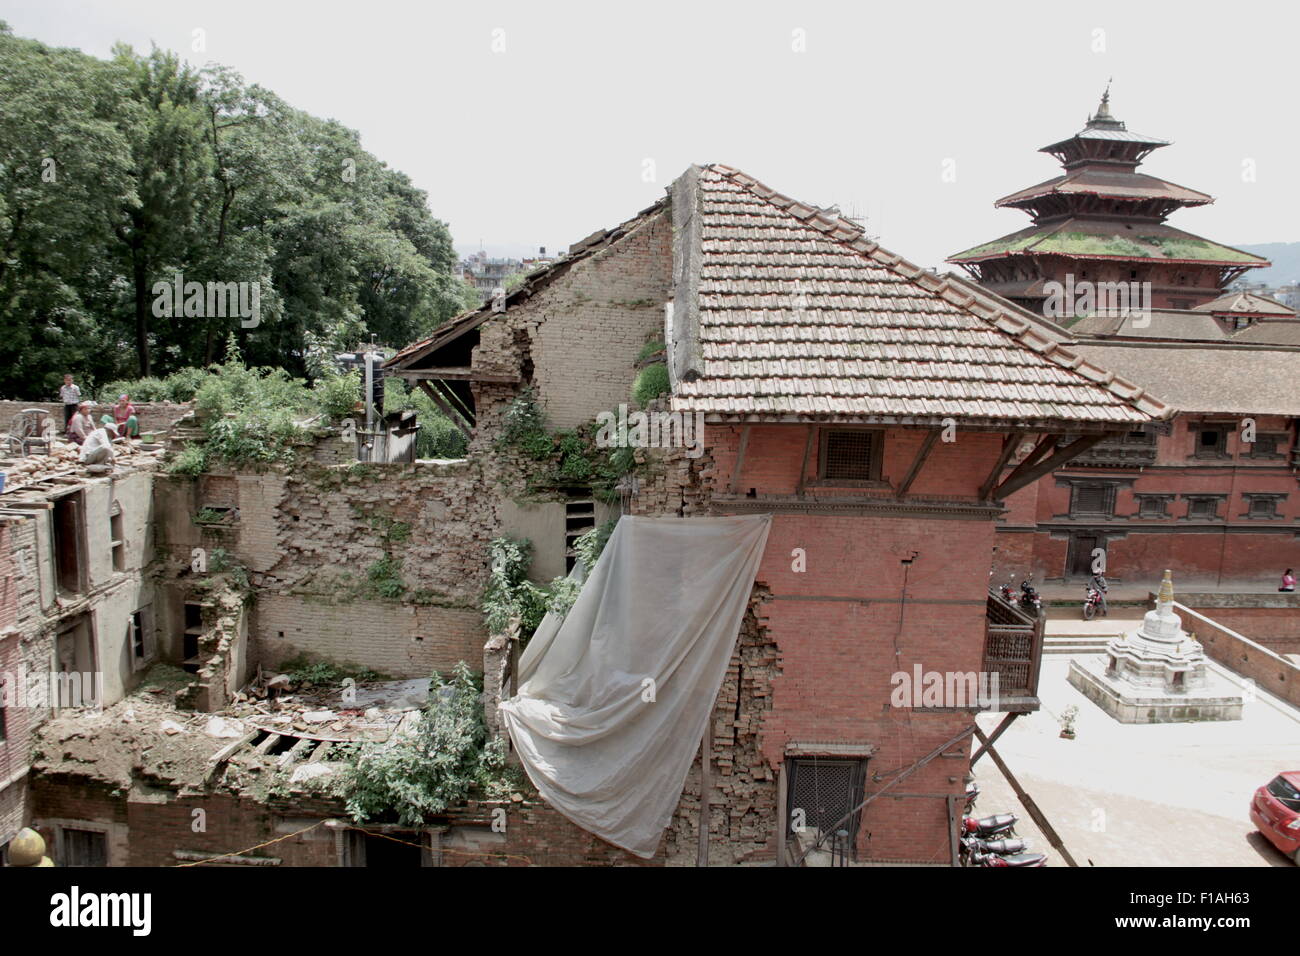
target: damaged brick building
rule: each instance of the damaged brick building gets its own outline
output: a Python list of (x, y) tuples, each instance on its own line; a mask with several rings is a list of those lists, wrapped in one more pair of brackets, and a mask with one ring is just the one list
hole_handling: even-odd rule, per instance
[[(14, 819), (46, 829), (62, 858), (113, 864), (410, 865), (638, 863), (637, 858), (588, 834), (527, 791), (501, 804), (471, 802), (416, 827), (351, 827), (341, 806), (306, 784), (326, 772), (336, 744), (391, 735), (411, 709), (388, 697), (348, 711), (323, 697), (313, 710), (273, 713), (246, 698), (248, 683), (305, 656), (415, 681), (465, 660), (488, 674), (486, 708), (514, 690), (508, 635), (488, 635), (480, 608), (492, 540), (507, 534), (533, 542), (532, 578), (545, 582), (571, 568), (575, 537), (615, 516), (773, 515), (772, 528), (705, 738), (652, 864), (695, 863), (706, 854), (710, 864), (790, 864), (812, 851), (818, 828), (846, 830), (846, 854), (859, 862), (951, 863), (954, 812), (969, 773), (974, 704), (898, 706), (891, 698), (900, 672), (999, 673), (1004, 709), (1034, 711), (1041, 630), (1000, 616), (987, 590), (998, 525), (1009, 497), (1103, 441), (1171, 418), (1175, 409), (1109, 371), (1060, 328), (960, 279), (937, 277), (888, 252), (835, 212), (798, 202), (727, 166), (690, 168), (662, 200), (615, 228), (593, 234), (506, 296), (455, 319), (389, 360), (384, 371), (422, 387), (470, 437), (467, 457), (457, 461), (357, 462), (356, 446), (326, 427), (302, 444), (294, 467), (257, 471), (211, 468), (194, 480), (143, 469), (147, 510), (132, 534), (142, 554), (139, 577), (151, 587), (150, 644), (173, 675), (106, 695), (104, 716), (45, 714), (38, 759), (9, 769), (24, 781), (24, 808)], [(600, 497), (590, 475), (537, 476), (537, 461), (500, 439), (521, 396), (531, 396), (554, 429), (581, 430), (625, 403), (640, 370), (663, 363), (671, 386), (648, 410), (704, 417), (702, 449), (642, 448), (610, 496)], [(37, 540), (13, 535), (1, 558), (15, 609), (33, 585), (12, 555)], [(38, 649), (36, 630), (16, 617), (1, 641)], [(170, 431), (173, 451), (196, 439), (195, 423), (185, 419)], [(98, 661), (124, 667), (100, 636)]]

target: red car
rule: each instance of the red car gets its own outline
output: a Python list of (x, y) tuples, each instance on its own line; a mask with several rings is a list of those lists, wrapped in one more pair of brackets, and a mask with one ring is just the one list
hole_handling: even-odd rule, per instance
[(1282, 852), (1300, 865), (1300, 771), (1281, 773), (1269, 783), (1256, 791), (1251, 803), (1250, 817), (1261, 833)]

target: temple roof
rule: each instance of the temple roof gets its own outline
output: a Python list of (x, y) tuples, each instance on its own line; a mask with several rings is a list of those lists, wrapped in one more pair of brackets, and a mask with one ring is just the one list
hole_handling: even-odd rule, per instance
[(1107, 169), (1081, 168), (1001, 198), (994, 203), (998, 207), (1012, 207), (1027, 204), (1026, 201), (1050, 195), (1093, 195), (1106, 198), (1125, 200), (1165, 199), (1183, 206), (1205, 205), (1215, 201), (1210, 195), (1140, 173)]
[(1100, 220), (1071, 218), (1063, 221), (1030, 227), (953, 255), (946, 261), (958, 263), (970, 263), (1017, 255), (1058, 255), (1087, 259), (1154, 260), (1179, 263), (1245, 266), (1249, 268), (1269, 266), (1268, 260), (1159, 223), (1132, 224), (1113, 219)]

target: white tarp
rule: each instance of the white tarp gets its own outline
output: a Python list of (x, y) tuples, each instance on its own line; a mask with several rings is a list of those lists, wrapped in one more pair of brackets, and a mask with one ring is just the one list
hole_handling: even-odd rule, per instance
[(571, 610), (561, 623), (548, 615), (521, 656), (519, 693), (499, 708), (529, 778), (552, 806), (583, 828), (641, 857), (652, 857), (675, 808), (730, 659), (772, 521), (763, 515), (713, 518), (622, 517)]

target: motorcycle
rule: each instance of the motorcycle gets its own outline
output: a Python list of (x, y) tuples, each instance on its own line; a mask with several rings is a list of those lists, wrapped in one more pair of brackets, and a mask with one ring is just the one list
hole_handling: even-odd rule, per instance
[(1018, 821), (1018, 817), (1013, 814), (1008, 813), (994, 815), (979, 819), (966, 815), (963, 820), (963, 825), (966, 835), (983, 839), (999, 836), (1014, 836), (1014, 826)]
[(999, 589), (1001, 597), (1006, 603), (1014, 605), (1016, 601), (1015, 595), (1012, 586), (1013, 579), (1009, 578), (1007, 583), (1001, 585)]
[(965, 803), (964, 810), (967, 815), (971, 812), (979, 795), (980, 790), (976, 782), (972, 781), (966, 785), (965, 794)]
[(1030, 577), (1020, 583), (1021, 595), (1019, 600), (1020, 608), (1037, 616), (1041, 613), (1042, 599), (1030, 582)]
[(1047, 857), (1045, 853), (1022, 853), (1010, 855), (1000, 855), (991, 853), (971, 852), (969, 865), (988, 867), (1044, 867)]
[(1090, 585), (1086, 587), (1086, 596), (1083, 605), (1083, 616), (1084, 620), (1092, 620), (1101, 606), (1103, 596), (1101, 591)]

